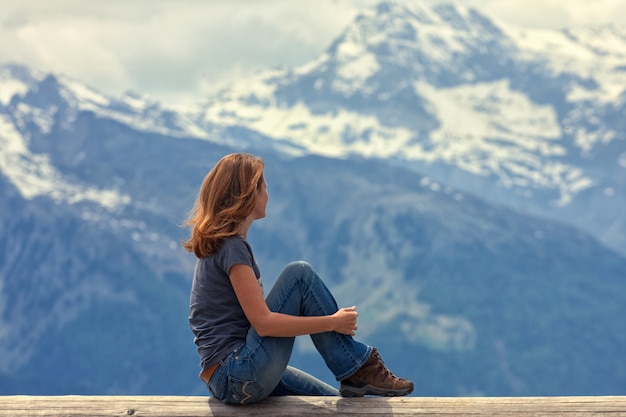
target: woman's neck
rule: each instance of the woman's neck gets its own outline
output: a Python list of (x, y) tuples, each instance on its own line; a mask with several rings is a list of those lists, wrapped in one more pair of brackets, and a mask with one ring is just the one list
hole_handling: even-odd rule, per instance
[(239, 229), (238, 234), (239, 235), (245, 240), (247, 240), (247, 235), (248, 231), (252, 224), (254, 220), (253, 216), (248, 216), (241, 225)]

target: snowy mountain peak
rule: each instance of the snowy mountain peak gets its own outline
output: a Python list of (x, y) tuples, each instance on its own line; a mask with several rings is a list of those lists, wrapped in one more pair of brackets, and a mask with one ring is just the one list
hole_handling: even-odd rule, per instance
[(86, 184), (80, 184), (68, 179), (52, 164), (48, 155), (31, 151), (30, 146), (33, 135), (48, 135), (57, 124), (67, 127), (71, 125), (77, 112), (83, 109), (81, 105), (97, 102), (101, 104), (106, 103), (106, 99), (103, 95), (66, 78), (31, 70), (16, 64), (0, 65), (0, 148), (0, 172), (10, 180), (24, 198), (31, 199), (40, 196), (47, 196), (57, 203), (73, 204), (80, 202), (90, 202), (95, 203), (109, 210), (116, 210), (130, 202), (130, 197), (115, 190), (102, 190)]
[(415, 23), (422, 25), (433, 25), (438, 26), (445, 25), (449, 25), (461, 30), (470, 30), (473, 21), (477, 14), (476, 9), (461, 5), (456, 5), (449, 3), (440, 3), (430, 7), (420, 3), (397, 0), (395, 1), (383, 1), (368, 11), (364, 11), (356, 21), (356, 23), (362, 23), (365, 16), (372, 18), (380, 22), (387, 20), (387, 22), (394, 22), (400, 25), (397, 27), (406, 27)]
[(498, 45), (502, 38), (500, 30), (487, 18), (474, 9), (446, 4), (440, 4), (430, 8), (418, 4), (406, 2), (386, 2), (379, 5), (375, 10), (361, 14), (336, 42), (329, 48), (329, 54), (334, 56), (339, 65), (338, 74), (348, 79), (356, 67), (369, 68), (370, 72), (366, 75), (374, 76), (376, 72), (393, 75), (403, 68), (411, 78), (424, 78), (433, 83), (457, 84), (480, 79), (482, 70), (464, 65), (463, 58), (475, 54), (500, 53), (499, 48), (488, 49), (489, 44)]
[[(267, 72), (236, 84), (208, 101), (198, 118), (203, 122), (226, 126), (245, 126), (271, 137), (296, 144), (313, 153), (337, 157), (357, 154), (369, 157), (392, 158), (411, 163), (444, 164), (481, 177), (495, 177), (500, 187), (519, 190), (519, 194), (529, 196), (536, 192), (552, 194), (552, 202), (560, 206), (568, 205), (577, 194), (597, 183), (598, 179), (579, 167), (575, 160), (590, 155), (597, 146), (626, 138), (620, 126), (605, 122), (605, 114), (618, 111), (625, 95), (626, 75), (621, 57), (622, 31), (613, 27), (591, 31), (542, 31), (516, 28), (493, 21), (475, 9), (442, 4), (431, 7), (404, 1), (389, 1), (363, 12), (322, 55), (301, 67), (276, 74)], [(598, 52), (600, 44), (608, 40), (619, 47), (611, 54)]]
[[(81, 201), (91, 201), (113, 211), (129, 203), (129, 197), (114, 190), (101, 190), (64, 178), (60, 170), (55, 167), (47, 154), (31, 150), (33, 139), (46, 137), (54, 132), (64, 138), (64, 131), (70, 136), (78, 116), (87, 113), (104, 120), (112, 120), (138, 132), (146, 132), (174, 138), (197, 138), (217, 142), (228, 142), (228, 137), (215, 135), (213, 125), (209, 122), (197, 123), (185, 112), (165, 108), (159, 103), (148, 99), (134, 92), (128, 92), (118, 98), (104, 94), (89, 86), (63, 75), (31, 70), (18, 64), (0, 65), (0, 168), (0, 172), (10, 179), (25, 199), (45, 195), (58, 202), (73, 203)], [(65, 159), (79, 163), (86, 155), (79, 153), (63, 155)], [(65, 153), (72, 153), (73, 146), (67, 144), (61, 147)], [(285, 149), (294, 148), (288, 145)], [(280, 144), (273, 147), (281, 148)]]
[(129, 92), (118, 98), (104, 94), (89, 86), (63, 75), (49, 74), (28, 69), (17, 64), (0, 65), (0, 106), (9, 107), (13, 97), (20, 103), (26, 103), (41, 110), (41, 106), (53, 106), (66, 109), (66, 117), (71, 119), (78, 111), (93, 112), (98, 117), (114, 120), (129, 125), (138, 130), (180, 137), (195, 137), (211, 139), (205, 128), (201, 128), (189, 120), (183, 112), (167, 108), (158, 102), (150, 100), (136, 93)]

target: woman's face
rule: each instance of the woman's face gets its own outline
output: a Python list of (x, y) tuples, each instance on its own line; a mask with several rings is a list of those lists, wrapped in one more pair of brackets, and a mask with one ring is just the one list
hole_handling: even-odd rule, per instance
[(269, 195), (267, 189), (267, 184), (265, 180), (263, 180), (256, 202), (254, 213), (254, 219), (260, 219), (266, 217), (266, 207), (269, 199)]

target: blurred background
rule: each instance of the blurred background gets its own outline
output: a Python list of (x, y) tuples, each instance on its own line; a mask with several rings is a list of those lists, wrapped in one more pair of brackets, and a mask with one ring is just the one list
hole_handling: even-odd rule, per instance
[[(179, 247), (187, 232), (182, 226), (207, 170), (226, 153), (246, 151), (264, 157), (270, 196), (267, 218), (256, 223), (249, 234), (267, 291), (287, 261), (308, 260), (324, 278), (342, 305), (358, 305), (359, 339), (377, 347), (391, 370), (416, 382), (415, 396), (624, 395), (626, 380), (626, 68), (626, 4), (619, 2), (485, 0), (437, 2), (328, 0), (306, 3), (281, 0), (84, 2), (4, 1), (0, 26), (0, 394), (131, 394), (208, 395), (197, 375), (199, 359), (187, 321), (189, 291), (195, 259)], [(336, 385), (308, 337), (297, 340), (292, 364)]]

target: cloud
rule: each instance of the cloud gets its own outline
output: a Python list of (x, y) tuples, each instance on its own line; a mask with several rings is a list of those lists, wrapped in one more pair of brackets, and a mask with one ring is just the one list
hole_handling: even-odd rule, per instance
[(575, 26), (584, 26), (602, 24), (610, 22), (626, 22), (626, 2), (619, 0), (598, 0), (592, 1), (582, 0), (478, 0), (471, 1), (491, 16), (518, 25), (530, 27), (538, 27), (554, 29), (560, 29)]

